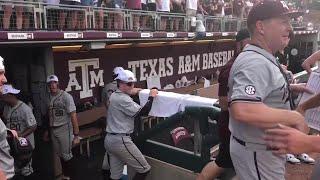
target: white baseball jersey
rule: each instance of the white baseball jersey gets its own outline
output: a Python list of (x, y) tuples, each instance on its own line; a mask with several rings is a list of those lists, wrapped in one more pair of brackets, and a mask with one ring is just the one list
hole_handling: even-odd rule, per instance
[(14, 175), (14, 160), (12, 156), (11, 156), (9, 152), (10, 148), (8, 143), (6, 139), (7, 137), (7, 129), (5, 125), (1, 119), (0, 120), (0, 169), (6, 174), (6, 178), (8, 179), (13, 177)]
[(49, 121), (51, 127), (55, 127), (64, 125), (71, 121), (71, 112), (75, 112), (76, 111), (76, 107), (72, 96), (68, 93), (62, 90), (59, 90), (58, 94), (54, 96), (50, 95), (49, 98), (49, 106), (48, 104), (49, 110)]
[[(13, 107), (6, 105), (4, 107), (3, 116), (6, 120), (7, 122), (6, 126), (10, 129), (16, 130), (19, 133), (21, 133), (25, 131), (25, 130), (29, 128), (37, 125), (36, 120), (33, 114), (32, 110), (28, 105), (23, 102), (19, 100), (17, 104)], [(35, 147), (34, 138), (34, 134), (32, 133), (26, 137), (30, 142), (33, 147)]]

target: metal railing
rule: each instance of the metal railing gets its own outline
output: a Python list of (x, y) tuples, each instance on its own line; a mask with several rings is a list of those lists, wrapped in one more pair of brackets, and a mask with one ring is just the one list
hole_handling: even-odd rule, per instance
[[(164, 31), (183, 32), (192, 31), (196, 28), (192, 28), (192, 18), (184, 14), (176, 13), (167, 13), (150, 11), (146, 11), (123, 9), (117, 9), (88, 6), (81, 6), (57, 4), (50, 4), (38, 2), (16, 1), (0, 0), (0, 30), (90, 30), (113, 31)], [(225, 17), (205, 16), (202, 18), (207, 32), (235, 32), (242, 28), (246, 28), (246, 19), (243, 19), (231, 17)]]

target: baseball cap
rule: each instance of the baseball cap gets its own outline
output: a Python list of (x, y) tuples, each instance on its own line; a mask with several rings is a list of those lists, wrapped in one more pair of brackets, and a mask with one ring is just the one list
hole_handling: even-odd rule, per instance
[(136, 82), (137, 80), (132, 72), (128, 70), (122, 70), (124, 71), (120, 71), (118, 75), (115, 79), (116, 80), (118, 80), (126, 82)]
[(51, 75), (47, 77), (47, 81), (45, 82), (49, 83), (53, 81), (58, 82), (59, 81), (57, 76), (55, 75)]
[(239, 42), (247, 38), (250, 38), (250, 34), (248, 30), (249, 29), (241, 29), (241, 30), (237, 32), (236, 38), (236, 42)]
[(113, 74), (116, 75), (120, 74), (118, 73), (124, 70), (122, 67), (115, 67), (113, 70)]
[(8, 94), (19, 94), (20, 92), (21, 91), (12, 87), (14, 86), (7, 84), (6, 83), (3, 87), (3, 92), (2, 93), (3, 95)]
[(0, 70), (4, 70), (3, 71), (5, 70), (4, 63), (3, 61), (5, 60), (0, 56)]
[(248, 15), (247, 20), (247, 24), (248, 26), (254, 24), (258, 21), (261, 20), (265, 20), (286, 15), (287, 15), (291, 18), (299, 17), (300, 16), (304, 14), (304, 12), (300, 11), (290, 11), (288, 7), (284, 1), (274, 0), (263, 0), (253, 6)]

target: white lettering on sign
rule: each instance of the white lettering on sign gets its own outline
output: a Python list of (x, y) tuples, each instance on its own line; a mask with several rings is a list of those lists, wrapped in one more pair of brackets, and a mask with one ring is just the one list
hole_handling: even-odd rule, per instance
[(167, 33), (167, 37), (170, 38), (176, 37), (176, 33)]
[[(81, 91), (80, 92), (80, 99), (84, 98), (91, 97), (93, 96), (92, 89), (89, 88), (93, 88), (97, 85), (100, 86), (104, 86), (104, 82), (103, 77), (104, 70), (99, 70), (99, 60), (98, 58), (94, 58), (92, 59), (88, 59), (70, 60), (68, 61), (69, 69), (69, 79), (67, 87), (65, 91), (69, 92), (73, 90), (73, 86), (75, 90), (83, 90)], [(76, 69), (77, 67), (81, 69), (82, 86), (80, 86), (78, 81), (76, 78)], [(93, 70), (98, 70), (98, 74), (94, 71), (89, 71), (89, 66), (93, 66)], [(89, 75), (90, 77), (90, 82), (89, 79)]]
[(140, 36), (141, 34), (141, 38), (148, 38), (153, 36), (152, 33), (141, 33)]
[(120, 34), (118, 33), (107, 33), (107, 38), (119, 38), (120, 36)]
[(194, 37), (195, 35), (195, 33), (191, 32), (192, 33), (188, 33), (188, 37)]
[(229, 34), (230, 33), (224, 32), (222, 32), (222, 36), (228, 36)]
[(159, 76), (160, 77), (166, 77), (176, 75), (181, 75), (194, 72), (203, 70), (207, 70), (224, 66), (234, 55), (234, 50), (229, 50), (227, 51), (223, 51), (211, 53), (195, 54), (180, 56), (176, 59), (172, 57), (167, 57), (151, 59), (134, 61), (128, 61), (128, 67), (135, 75), (139, 81), (145, 81), (149, 77)]
[(9, 40), (23, 40), (34, 39), (34, 37), (33, 33), (7, 33), (8, 39)]
[(206, 37), (212, 37), (213, 35), (213, 33), (207, 32), (206, 35)]
[(137, 72), (138, 72), (140, 76), (138, 79), (138, 81), (145, 81), (147, 77), (159, 76), (162, 77), (172, 76), (173, 74), (173, 59), (172, 57), (168, 57), (166, 58), (152, 59), (136, 61), (129, 61), (128, 64), (128, 68), (132, 70), (132, 71), (136, 76), (137, 78)]
[(74, 39), (83, 38), (83, 33), (64, 33), (64, 39)]

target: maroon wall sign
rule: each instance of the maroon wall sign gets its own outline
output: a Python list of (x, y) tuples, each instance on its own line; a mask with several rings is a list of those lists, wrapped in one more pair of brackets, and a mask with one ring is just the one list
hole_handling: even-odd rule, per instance
[(110, 49), (70, 52), (54, 52), (54, 69), (56, 74), (60, 79), (60, 87), (71, 93), (75, 99), (83, 102), (91, 98), (95, 97), (99, 100), (102, 87), (106, 84), (112, 81), (112, 71), (115, 66), (121, 66), (132, 71), (136, 75), (138, 82), (136, 86), (146, 88), (146, 78), (156, 76), (160, 77), (161, 87), (166, 88), (172, 87), (179, 88), (187, 85), (197, 77), (208, 76), (215, 73), (218, 68), (224, 66), (230, 58), (234, 55), (235, 43), (232, 41), (225, 42), (192, 43), (181, 45), (172, 45), (152, 47), (137, 47), (118, 49)]

